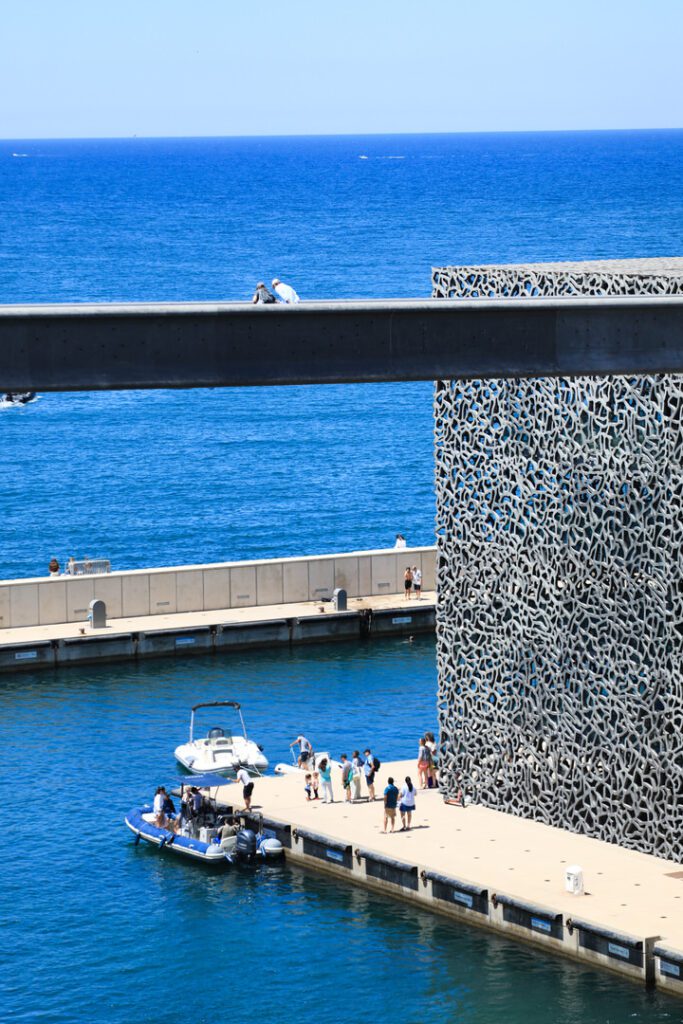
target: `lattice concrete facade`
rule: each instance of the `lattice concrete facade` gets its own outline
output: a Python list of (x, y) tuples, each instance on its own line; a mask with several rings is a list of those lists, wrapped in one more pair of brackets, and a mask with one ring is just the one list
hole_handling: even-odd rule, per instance
[[(677, 376), (438, 382), (435, 393), (438, 560), (438, 672), (443, 781), (448, 798), (463, 792), (484, 804), (634, 848), (683, 859), (683, 378)], [(436, 269), (434, 295), (457, 296), (683, 293), (683, 260)]]

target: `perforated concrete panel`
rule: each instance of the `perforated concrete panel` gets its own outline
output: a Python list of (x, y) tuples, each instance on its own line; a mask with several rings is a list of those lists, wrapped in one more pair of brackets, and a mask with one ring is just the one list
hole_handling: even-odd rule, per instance
[[(679, 858), (683, 855), (683, 601), (681, 539), (683, 535), (682, 415), (683, 377), (656, 377), (515, 381), (437, 382), (435, 394), (438, 557), (438, 652), (442, 777), (448, 797), (463, 792), (488, 805), (644, 851)], [(509, 293), (530, 277), (524, 268), (493, 268), (496, 274), (478, 283), (484, 295)], [(536, 274), (535, 281), (546, 280), (544, 294), (560, 294), (565, 277)], [(450, 296), (469, 276), (456, 267), (442, 286)], [(627, 286), (614, 271), (613, 291)], [(611, 282), (604, 269), (600, 273), (601, 289)], [(576, 283), (586, 271), (567, 274)]]

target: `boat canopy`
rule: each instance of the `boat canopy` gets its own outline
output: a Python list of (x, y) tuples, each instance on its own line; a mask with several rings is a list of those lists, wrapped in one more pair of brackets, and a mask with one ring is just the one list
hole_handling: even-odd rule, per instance
[(226, 778), (216, 773), (205, 773), (205, 774), (193, 776), (186, 776), (178, 780), (178, 783), (181, 787), (194, 786), (198, 788), (212, 788), (231, 784), (232, 780)]
[(228, 706), (239, 710), (241, 706), (239, 702), (233, 701), (217, 701), (213, 702), (198, 703), (191, 708), (192, 713), (198, 709), (204, 707), (211, 707)]
[(189, 741), (191, 744), (194, 739), (194, 725), (195, 713), (199, 708), (214, 707), (230, 707), (237, 710), (240, 720), (245, 740), (248, 738), (244, 721), (241, 711), (241, 706), (239, 702), (226, 700), (222, 701), (204, 702), (194, 705), (191, 710)]

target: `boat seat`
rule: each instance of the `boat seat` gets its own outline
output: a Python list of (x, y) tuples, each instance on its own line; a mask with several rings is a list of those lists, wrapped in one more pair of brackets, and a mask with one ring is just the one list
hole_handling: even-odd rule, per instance
[(237, 835), (233, 836), (227, 837), (221, 841), (220, 846), (224, 852), (232, 852), (236, 845), (237, 839)]

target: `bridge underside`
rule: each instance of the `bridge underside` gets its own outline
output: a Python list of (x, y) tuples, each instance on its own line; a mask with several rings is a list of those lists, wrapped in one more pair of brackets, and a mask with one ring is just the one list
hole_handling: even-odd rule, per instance
[[(464, 791), (487, 805), (641, 850), (680, 859), (683, 851), (683, 382), (679, 375), (624, 376), (520, 380), (440, 381), (435, 392), (438, 561), (438, 668), (443, 782), (451, 799)], [(435, 287), (470, 295), (473, 281), (487, 294), (522, 289), (530, 268), (448, 268), (435, 272)], [(541, 294), (555, 294), (577, 286), (580, 265), (535, 278)], [(646, 290), (648, 281), (628, 280), (615, 268), (601, 278), (601, 288)]]

